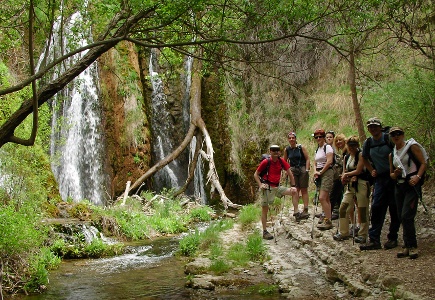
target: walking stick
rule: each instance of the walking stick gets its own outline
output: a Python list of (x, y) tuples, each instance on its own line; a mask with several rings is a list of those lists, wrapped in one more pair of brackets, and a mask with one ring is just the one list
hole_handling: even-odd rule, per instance
[(316, 190), (313, 202), (314, 205), (315, 203), (315, 207), (313, 215), (313, 220), (311, 232), (311, 238), (313, 239), (314, 228), (315, 222), (315, 217), (317, 210), (317, 205), (319, 201), (319, 188), (320, 188), (316, 178), (314, 181), (314, 182), (316, 186)]
[(355, 197), (353, 200), (354, 214), (353, 227), (353, 231), (352, 235), (353, 245), (355, 244), (355, 239), (356, 223), (356, 213), (358, 212), (356, 212), (358, 208), (358, 206), (357, 204), (355, 209)]
[(414, 189), (416, 193), (418, 196), (418, 197), (424, 208), (426, 213), (429, 213), (428, 209), (424, 202), (422, 197), (422, 193), (419, 193), (416, 187), (414, 185)]

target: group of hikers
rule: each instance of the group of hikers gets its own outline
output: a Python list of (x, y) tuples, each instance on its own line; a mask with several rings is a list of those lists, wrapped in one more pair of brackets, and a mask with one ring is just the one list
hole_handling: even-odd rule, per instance
[[(428, 157), (424, 148), (413, 139), (405, 140), (405, 131), (400, 127), (392, 127), (385, 131), (379, 118), (374, 117), (367, 120), (367, 127), (371, 136), (361, 144), (358, 136), (351, 136), (347, 138), (343, 135), (321, 129), (314, 130), (313, 136), (317, 144), (314, 159), (313, 181), (316, 186), (315, 206), (320, 201), (322, 212), (313, 216), (313, 221), (318, 218), (317, 229), (322, 230), (329, 230), (333, 228), (332, 220), (338, 219), (338, 228), (333, 240), (342, 241), (353, 238), (361, 250), (374, 250), (382, 248), (381, 234), (387, 211), (390, 216), (390, 223), (386, 242), (382, 245), (386, 249), (392, 249), (398, 246), (398, 233), (401, 223), (403, 231), (403, 250), (397, 253), (398, 258), (407, 257), (413, 259), (418, 258), (415, 219), (419, 200), (421, 196)], [(262, 160), (255, 172), (254, 177), (259, 187), (262, 211), (261, 220), (264, 239), (274, 239), (273, 235), (267, 230), (267, 216), (269, 208), (275, 199), (287, 195), (291, 195), (294, 212), (293, 217), (298, 221), (311, 217), (308, 212), (309, 198), (308, 192), (310, 168), (310, 158), (306, 147), (297, 143), (297, 134), (292, 131), (287, 134), (289, 145), (285, 148), (282, 158), (280, 145), (271, 145), (269, 149), (269, 157)], [(279, 185), (285, 176), (290, 183), (291, 187)], [(299, 200), (301, 196), (304, 208), (299, 212)], [(283, 170), (285, 175), (281, 177)]]

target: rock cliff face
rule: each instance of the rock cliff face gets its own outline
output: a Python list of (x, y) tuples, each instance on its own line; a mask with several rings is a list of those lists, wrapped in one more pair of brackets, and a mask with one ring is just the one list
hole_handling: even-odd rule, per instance
[(134, 181), (142, 175), (148, 169), (151, 157), (150, 144), (150, 133), (148, 124), (147, 109), (144, 102), (144, 98), (149, 93), (149, 89), (142, 88), (138, 55), (132, 44), (122, 43), (116, 48), (100, 57), (99, 62), (101, 93), (103, 101), (103, 125), (106, 138), (106, 147), (107, 151), (106, 160), (106, 169), (111, 179), (110, 194), (111, 198), (118, 196), (124, 191), (127, 181)]
[[(99, 60), (99, 74), (101, 82), (101, 95), (104, 104), (103, 123), (106, 138), (107, 160), (106, 168), (111, 180), (110, 194), (112, 199), (122, 194), (128, 180), (134, 182), (155, 163), (152, 153), (152, 140), (153, 131), (150, 125), (152, 88), (149, 78), (149, 72), (150, 54), (148, 50), (138, 49), (128, 43), (122, 43), (115, 49), (105, 54)], [(227, 169), (231, 144), (228, 133), (227, 107), (222, 95), (220, 86), (219, 75), (204, 76), (203, 83), (202, 114), (212, 139), (220, 181), (229, 197), (239, 197), (244, 189), (236, 188), (237, 179), (232, 178)], [(170, 134), (174, 147), (178, 146), (184, 138), (189, 125), (183, 116), (183, 104), (185, 108), (186, 75), (180, 62), (179, 66), (160, 65), (159, 74), (168, 73), (171, 67), (176, 69), (171, 75), (165, 77), (164, 87), (167, 98), (167, 108), (170, 114), (169, 125), (172, 129)], [(184, 172), (187, 177), (188, 159), (187, 149), (178, 159), (180, 167), (185, 169)], [(154, 188), (151, 179), (144, 188), (150, 189)], [(219, 74), (217, 68), (215, 74)]]

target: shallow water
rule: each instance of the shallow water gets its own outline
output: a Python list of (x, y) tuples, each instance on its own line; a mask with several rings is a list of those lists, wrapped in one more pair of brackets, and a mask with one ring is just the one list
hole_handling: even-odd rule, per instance
[(96, 299), (100, 300), (117, 299), (247, 299), (279, 299), (279, 296), (266, 296), (240, 295), (240, 290), (217, 292), (203, 292), (184, 287), (186, 276), (184, 272), (184, 262), (173, 256), (178, 246), (178, 238), (164, 238), (143, 244), (139, 244), (128, 246), (132, 253), (110, 258), (78, 260), (65, 260), (57, 270), (51, 271), (49, 278), (50, 282), (47, 289), (43, 294), (27, 296), (17, 296), (11, 299), (30, 300), (71, 300)]

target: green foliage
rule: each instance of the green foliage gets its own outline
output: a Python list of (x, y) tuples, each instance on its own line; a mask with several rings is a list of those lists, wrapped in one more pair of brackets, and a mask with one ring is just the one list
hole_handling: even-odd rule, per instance
[(211, 219), (211, 215), (210, 215), (213, 211), (210, 207), (206, 206), (201, 206), (203, 207), (198, 207), (194, 208), (190, 211), (189, 216), (193, 221), (198, 222), (203, 222), (210, 221)]
[(238, 221), (242, 226), (243, 227), (252, 227), (259, 220), (261, 213), (261, 209), (258, 205), (252, 204), (247, 205), (243, 206), (239, 213), (238, 217)]
[(17, 211), (13, 205), (9, 205), (5, 206), (0, 206), (0, 233), (1, 231), (0, 239), (0, 257), (6, 257), (17, 256), (28, 253), (35, 249), (39, 248), (43, 241), (44, 234), (44, 230), (38, 230), (38, 226), (39, 218), (23, 207)]
[[(179, 251), (182, 255), (187, 256), (193, 256), (200, 247), (203, 251), (206, 250), (213, 245), (214, 249), (219, 242), (220, 242), (219, 233), (226, 230), (232, 228), (234, 224), (232, 220), (220, 220), (215, 222), (211, 222), (208, 228), (202, 232), (199, 232), (196, 228), (195, 232), (189, 234), (181, 239), (179, 245)], [(216, 255), (217, 251), (213, 254)]]
[(242, 243), (238, 242), (240, 243), (235, 243), (231, 245), (226, 256), (228, 259), (232, 261), (235, 265), (242, 266), (246, 266), (250, 259), (248, 252), (246, 250), (246, 246)]
[(219, 275), (223, 274), (227, 272), (231, 269), (231, 265), (227, 263), (224, 259), (218, 259), (213, 261), (209, 268), (209, 270), (213, 272), (217, 275)]
[(195, 232), (188, 235), (182, 238), (179, 243), (179, 250), (182, 255), (187, 256), (193, 256), (196, 252), (197, 251), (200, 244), (200, 235), (199, 233), (196, 229)]
[(414, 68), (402, 78), (385, 84), (382, 87), (374, 88), (367, 93), (366, 108), (364, 112), (366, 116), (372, 116), (373, 112), (368, 110), (369, 107), (377, 106), (377, 116), (382, 119), (383, 125), (398, 126), (402, 127), (405, 131), (406, 140), (412, 137), (425, 146), (431, 159), (435, 158), (435, 142), (434, 137), (435, 120), (433, 116), (434, 107), (433, 96), (435, 93), (435, 77), (433, 72), (427, 72)]
[(249, 235), (246, 244), (246, 248), (250, 258), (253, 261), (261, 261), (265, 259), (266, 259), (267, 251), (266, 245), (264, 244), (261, 233), (257, 230), (253, 234)]

